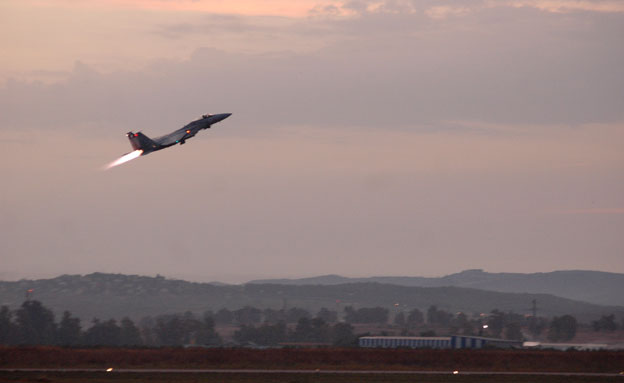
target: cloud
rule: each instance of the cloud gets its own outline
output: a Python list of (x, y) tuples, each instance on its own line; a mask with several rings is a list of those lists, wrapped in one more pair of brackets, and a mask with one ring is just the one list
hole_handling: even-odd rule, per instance
[(320, 3), (332, 3), (327, 0), (299, 0), (295, 2), (286, 0), (264, 0), (260, 2), (255, 0), (222, 1), (218, 0), (109, 0), (105, 2), (94, 0), (75, 1), (71, 0), (25, 0), (20, 3), (32, 8), (79, 8), (91, 10), (118, 11), (133, 10), (157, 12), (200, 13), (223, 14), (256, 15), (266, 15), (296, 17), (304, 16), (307, 10)]
[(574, 215), (624, 215), (624, 208), (592, 208), (590, 209), (577, 209), (561, 210), (555, 211), (555, 214)]
[(513, 0), (509, 2), (512, 6), (519, 7), (533, 7), (545, 11), (559, 13), (577, 12), (582, 11), (589, 12), (620, 13), (624, 12), (624, 5), (621, 1), (605, 0)]
[(176, 38), (186, 38), (192, 35), (245, 35), (246, 37), (257, 38), (255, 35), (260, 34), (274, 34), (292, 26), (296, 21), (288, 18), (272, 16), (262, 16), (251, 17), (240, 15), (228, 15), (208, 14), (199, 16), (192, 21), (159, 25), (155, 28), (157, 33), (167, 37)]
[[(98, 70), (98, 62), (78, 61), (65, 80), (46, 83), (12, 80), (0, 85), (0, 119), (3, 129), (26, 125), (45, 127), (89, 123), (93, 128), (105, 121), (133, 128), (142, 123), (165, 127), (206, 111), (232, 111), (246, 124), (257, 126), (313, 125), (318, 126), (364, 126), (388, 129), (412, 129), (424, 127), (453, 128), (447, 121), (471, 121), (501, 125), (570, 125), (624, 121), (624, 53), (618, 38), (624, 34), (624, 15), (580, 12), (566, 14), (546, 12), (531, 6), (494, 6), (488, 1), (389, 1), (385, 2), (357, 1), (327, 5), (331, 14), (338, 5), (359, 12), (354, 18), (316, 17), (303, 18), (198, 15), (173, 19), (170, 24), (159, 19), (147, 29), (149, 38), (163, 44), (195, 46), (188, 58), (155, 59), (140, 69)], [(411, 6), (415, 12), (393, 12)]]
[(444, 19), (450, 16), (460, 16), (470, 11), (468, 8), (460, 7), (439, 6), (435, 6), (425, 10), (425, 14), (431, 18), (436, 19)]
[[(624, 12), (624, 5), (621, 1), (609, 0), (458, 0), (348, 0), (336, 2), (327, 8), (331, 7), (331, 14), (352, 15), (362, 15), (376, 13), (423, 13), (433, 19), (443, 19), (451, 15), (456, 16), (464, 15), (473, 11), (477, 12), (484, 9), (513, 7), (514, 8), (533, 8), (541, 11), (554, 13), (589, 12), (612, 13), (619, 13)], [(314, 14), (322, 13), (324, 7), (318, 6), (313, 9)]]
[(20, 2), (29, 7), (49, 8), (58, 7), (109, 10), (146, 10), (152, 12), (171, 12), (188, 13), (254, 15), (293, 17), (305, 17), (305, 15), (322, 13), (348, 15), (376, 12), (394, 12), (399, 11), (419, 12), (435, 8), (444, 9), (498, 7), (532, 7), (548, 12), (576, 12), (581, 11), (610, 13), (615, 12), (624, 12), (624, 6), (621, 1), (615, 0), (341, 0), (299, 0), (295, 2), (283, 0), (265, 0), (261, 2), (253, 0), (241, 0), (233, 2), (213, 0), (111, 0), (104, 2), (93, 0), (85, 0), (78, 2), (71, 0), (24, 0)]

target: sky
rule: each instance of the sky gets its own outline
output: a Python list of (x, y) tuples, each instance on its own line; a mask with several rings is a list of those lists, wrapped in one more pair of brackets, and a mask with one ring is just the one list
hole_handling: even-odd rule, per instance
[[(200, 281), (244, 282), (250, 279), (338, 274), (348, 276), (439, 276), (475, 268), (493, 272), (544, 272), (571, 268), (624, 273), (624, 43), (624, 2), (604, 0), (296, 0), (130, 0), (6, 0), (0, 4), (0, 280), (102, 272), (165, 276)], [(124, 134), (131, 130), (159, 137), (207, 113), (232, 113), (231, 117), (185, 143), (104, 171), (104, 165), (132, 150)]]

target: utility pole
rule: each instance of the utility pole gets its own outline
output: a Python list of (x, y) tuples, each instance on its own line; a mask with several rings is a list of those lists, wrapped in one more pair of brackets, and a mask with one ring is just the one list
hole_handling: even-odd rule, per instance
[(532, 302), (532, 316), (535, 318), (537, 318), (537, 303), (536, 299), (533, 299)]

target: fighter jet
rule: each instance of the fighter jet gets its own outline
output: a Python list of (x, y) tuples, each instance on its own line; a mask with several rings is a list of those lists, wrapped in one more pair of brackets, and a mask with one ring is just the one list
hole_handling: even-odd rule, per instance
[(199, 119), (191, 122), (179, 129), (169, 134), (151, 139), (147, 136), (140, 132), (135, 133), (131, 131), (126, 134), (134, 151), (126, 154), (107, 166), (107, 169), (121, 164), (138, 157), (178, 144), (183, 145), (186, 140), (195, 136), (200, 130), (209, 129), (212, 125), (229, 117), (231, 113), (213, 114), (205, 114)]

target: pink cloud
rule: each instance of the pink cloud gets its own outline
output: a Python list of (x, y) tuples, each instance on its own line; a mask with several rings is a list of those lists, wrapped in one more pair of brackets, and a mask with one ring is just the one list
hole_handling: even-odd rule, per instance
[(606, 0), (598, 1), (576, 0), (516, 0), (511, 2), (512, 6), (519, 7), (534, 7), (544, 11), (551, 12), (561, 13), (577, 11), (608, 12), (618, 12), (616, 13), (624, 12), (624, 2), (620, 1)]
[(51, 1), (47, 0), (28, 0), (31, 6), (44, 6), (49, 7), (61, 5), (72, 7), (109, 9), (135, 9), (170, 12), (201, 12), (227, 14), (256, 15), (265, 15), (295, 17), (306, 16), (310, 10), (319, 5), (328, 6), (336, 2), (329, 0), (300, 0), (296, 1), (282, 0), (265, 0), (261, 1), (251, 0), (224, 1), (220, 0), (113, 0), (102, 1), (98, 0), (86, 0), (79, 2), (72, 0)]
[(556, 214), (560, 214), (583, 215), (617, 215), (624, 214), (624, 208), (593, 208), (589, 209), (578, 209), (560, 210), (553, 212)]

